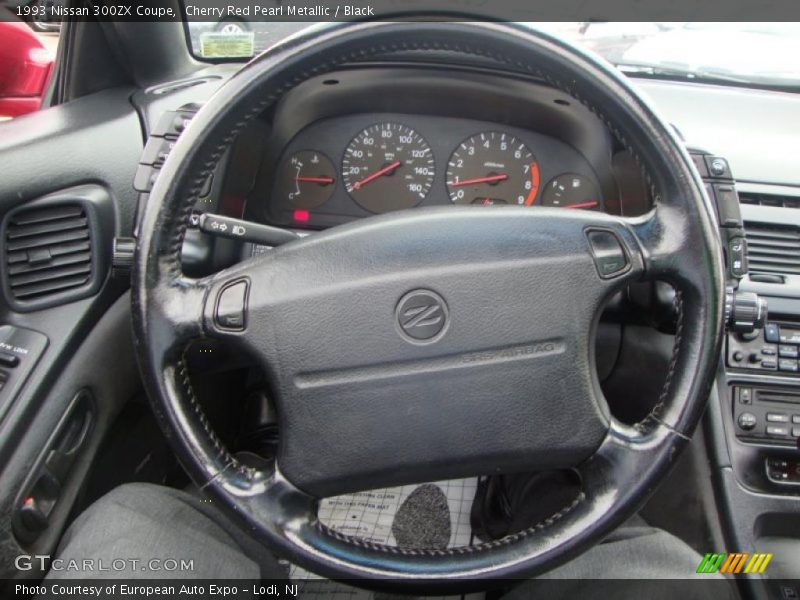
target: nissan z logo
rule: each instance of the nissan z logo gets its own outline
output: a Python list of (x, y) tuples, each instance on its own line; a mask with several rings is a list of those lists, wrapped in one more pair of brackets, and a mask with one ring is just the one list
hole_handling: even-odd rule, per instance
[(449, 323), (449, 316), (447, 306), (443, 298), (433, 291), (420, 289), (409, 292), (399, 302), (396, 309), (396, 323), (399, 332), (403, 338), (412, 343), (423, 344), (435, 342), (443, 336)]

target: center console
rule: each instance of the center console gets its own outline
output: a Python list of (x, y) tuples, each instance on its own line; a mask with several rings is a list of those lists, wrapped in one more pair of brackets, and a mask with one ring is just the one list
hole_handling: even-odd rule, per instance
[(759, 598), (800, 598), (800, 585), (787, 580), (800, 578), (795, 557), (800, 555), (800, 279), (795, 272), (794, 256), (800, 254), (800, 202), (792, 202), (787, 193), (800, 201), (800, 190), (735, 182), (724, 158), (712, 171), (709, 157), (697, 152), (694, 157), (706, 182), (707, 192), (717, 202), (720, 230), (728, 264), (729, 290), (728, 330), (705, 425), (706, 438), (710, 446), (726, 547), (709, 549), (715, 552), (763, 552), (775, 554), (766, 573), (737, 575), (749, 595)]

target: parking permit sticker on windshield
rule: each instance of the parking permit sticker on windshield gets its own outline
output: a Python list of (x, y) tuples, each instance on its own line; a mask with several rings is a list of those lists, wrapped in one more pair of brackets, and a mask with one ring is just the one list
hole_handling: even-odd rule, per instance
[(254, 32), (240, 32), (236, 33), (218, 32), (206, 32), (201, 34), (200, 39), (200, 53), (203, 58), (251, 58), (254, 54)]

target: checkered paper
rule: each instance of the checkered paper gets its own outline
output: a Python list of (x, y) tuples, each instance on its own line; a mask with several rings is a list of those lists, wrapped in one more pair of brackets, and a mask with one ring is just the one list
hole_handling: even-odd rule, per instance
[[(326, 526), (341, 533), (368, 541), (393, 546), (397, 545), (392, 532), (394, 517), (405, 500), (419, 486), (415, 484), (349, 494), (325, 499), (320, 502), (319, 518)], [(435, 482), (447, 498), (451, 523), (451, 535), (448, 547), (471, 545), (473, 541), (470, 523), (470, 513), (478, 482), (478, 478), (471, 478)], [(301, 584), (303, 598), (323, 598), (331, 600), (370, 599), (375, 597), (375, 593), (339, 584), (313, 584), (319, 577), (293, 565), (290, 571), (291, 579)]]

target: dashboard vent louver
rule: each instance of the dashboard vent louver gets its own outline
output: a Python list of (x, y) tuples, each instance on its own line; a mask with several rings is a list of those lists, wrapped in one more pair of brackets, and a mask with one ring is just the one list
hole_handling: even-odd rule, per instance
[(800, 231), (797, 227), (770, 225), (759, 223), (746, 222), (745, 229), (747, 244), (749, 270), (755, 272), (765, 272), (785, 274), (800, 274)]
[(739, 199), (741, 204), (789, 208), (800, 209), (800, 197), (770, 194), (763, 194), (748, 192), (739, 192)]
[(14, 299), (20, 302), (28, 302), (82, 287), (91, 281), (92, 276), (93, 258), (89, 221), (84, 207), (77, 203), (65, 203), (42, 208), (24, 209), (16, 212), (9, 219), (5, 233), (6, 283)]

